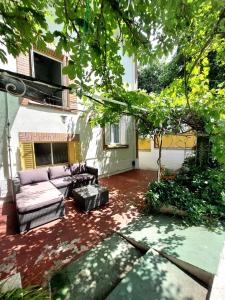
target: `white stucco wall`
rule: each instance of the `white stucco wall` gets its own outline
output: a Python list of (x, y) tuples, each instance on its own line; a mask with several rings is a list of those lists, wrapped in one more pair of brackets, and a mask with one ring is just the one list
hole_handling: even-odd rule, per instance
[[(35, 132), (58, 133), (71, 133), (80, 134), (82, 159), (87, 161), (88, 165), (98, 167), (100, 175), (105, 176), (122, 172), (132, 169), (132, 162), (136, 159), (135, 126), (132, 118), (129, 118), (127, 136), (127, 140), (128, 148), (120, 149), (103, 150), (102, 130), (100, 127), (92, 128), (89, 126), (88, 119), (82, 116), (82, 112), (77, 114), (63, 111), (52, 108), (43, 107), (35, 105), (20, 106), (18, 98), (4, 93), (0, 92), (0, 158), (0, 199), (6, 195), (10, 188), (8, 181), (9, 175), (9, 160), (7, 140), (7, 124), (9, 119), (11, 153), (12, 167), (12, 176), (16, 175), (16, 172), (21, 169), (20, 163), (19, 142), (19, 132)], [(133, 57), (126, 56), (121, 59), (125, 69), (125, 73), (123, 77), (124, 84), (129, 84), (129, 88), (133, 89), (137, 87), (136, 66)], [(8, 63), (3, 65), (0, 61), (0, 68), (11, 71), (16, 72), (16, 60), (11, 55), (7, 55)], [(78, 105), (78, 109), (86, 109), (82, 106)]]
[(88, 118), (82, 117), (82, 113), (77, 114), (69, 113), (63, 113), (60, 111), (44, 107), (38, 107), (34, 105), (30, 105), (27, 107), (21, 106), (13, 123), (11, 132), (12, 142), (11, 144), (12, 148), (13, 168), (14, 174), (20, 167), (18, 164), (18, 147), (19, 143), (18, 136), (18, 132), (35, 132), (58, 133), (72, 133), (81, 135), (80, 136), (82, 160), (87, 160), (88, 164), (99, 168), (99, 173), (102, 175), (107, 175), (112, 174), (132, 168), (132, 162), (135, 158), (135, 146), (134, 139), (135, 135), (134, 126), (131, 117), (128, 126), (127, 142), (129, 145), (129, 149), (121, 149), (103, 150), (102, 129), (99, 127), (91, 128), (88, 122)]
[[(166, 168), (172, 170), (176, 170), (180, 168), (185, 158), (190, 155), (193, 154), (193, 150), (185, 149), (187, 150), (179, 149), (180, 150), (172, 149), (162, 149), (162, 165)], [(155, 142), (151, 141), (151, 151), (140, 151), (140, 149), (138, 153), (139, 157), (139, 168), (142, 169), (157, 170), (158, 168), (157, 161), (159, 154), (158, 149), (154, 148), (154, 143)]]
[[(12, 171), (13, 177), (21, 168), (20, 164), (19, 141), (19, 132), (34, 132), (57, 133), (72, 133), (80, 135), (81, 149), (82, 160), (86, 160), (88, 165), (96, 167), (99, 169), (99, 174), (103, 176), (107, 176), (132, 169), (132, 161), (135, 160), (135, 131), (133, 119), (128, 117), (127, 140), (128, 148), (124, 149), (119, 149), (103, 150), (103, 142), (102, 129), (99, 127), (91, 128), (88, 122), (88, 117), (85, 117), (83, 113), (79, 113), (77, 114), (60, 111), (52, 108), (43, 107), (35, 105), (19, 106), (18, 98), (12, 97), (12, 99), (8, 99), (9, 111), (13, 110), (14, 112), (10, 119)], [(7, 158), (6, 131), (3, 129), (6, 128), (6, 119), (4, 123), (1, 124), (2, 132), (2, 138), (0, 156), (0, 178), (1, 196), (7, 193), (7, 178), (9, 178), (9, 171), (8, 173), (9, 164)], [(1, 93), (0, 97), (2, 100), (5, 94)], [(3, 110), (1, 115), (6, 114)]]
[[(137, 88), (137, 66), (135, 60), (133, 56), (129, 57), (127, 55), (123, 55), (121, 60), (122, 64), (124, 67), (125, 71), (123, 77), (123, 82), (129, 85), (129, 89), (132, 90), (138, 89)], [(120, 54), (121, 56), (121, 53)]]
[[(16, 117), (19, 107), (18, 99), (17, 98), (5, 93), (1, 92), (0, 93), (0, 198), (6, 194), (8, 189), (9, 185), (7, 178), (11, 177), (10, 176), (9, 160), (8, 141), (7, 137), (9, 132), (10, 136), (11, 132), (12, 125)], [(9, 127), (9, 131), (8, 130)]]
[(5, 47), (1, 45), (1, 48), (5, 51), (7, 60), (7, 63), (3, 63), (0, 59), (0, 68), (6, 70), (14, 72), (16, 72), (16, 60), (12, 55), (8, 54), (8, 53)]

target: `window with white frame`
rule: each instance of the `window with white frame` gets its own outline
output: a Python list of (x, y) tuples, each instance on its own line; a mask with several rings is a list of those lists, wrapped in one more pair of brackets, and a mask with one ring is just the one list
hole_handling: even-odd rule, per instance
[(127, 138), (128, 124), (127, 117), (125, 116), (123, 116), (118, 123), (108, 124), (105, 127), (105, 144), (108, 145), (127, 145)]
[(120, 144), (120, 128), (119, 124), (110, 124), (110, 144)]
[(34, 149), (36, 166), (50, 165), (66, 163), (68, 162), (68, 144), (66, 143), (34, 143)]
[[(50, 58), (37, 52), (33, 51), (32, 64), (33, 68), (32, 72), (34, 77), (38, 80), (45, 81), (46, 83), (53, 84), (62, 85), (62, 62), (52, 58)], [(60, 91), (56, 90), (52, 96), (48, 99), (46, 99), (46, 102), (52, 104), (60, 106), (62, 106), (62, 91)], [(48, 88), (46, 85), (46, 93), (49, 93)]]

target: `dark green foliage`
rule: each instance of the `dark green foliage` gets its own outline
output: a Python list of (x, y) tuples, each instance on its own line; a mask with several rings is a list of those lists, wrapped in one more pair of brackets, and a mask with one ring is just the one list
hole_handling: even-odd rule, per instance
[(163, 206), (173, 206), (179, 209), (187, 212), (187, 220), (193, 224), (212, 224), (220, 221), (225, 222), (225, 170), (221, 168), (209, 168), (203, 169), (190, 164), (190, 162), (184, 164), (175, 180), (165, 180), (158, 182), (154, 182), (149, 185), (148, 191), (146, 194), (146, 206), (148, 211), (153, 211), (158, 209)]
[[(176, 78), (184, 76), (184, 58), (180, 53), (176, 53), (171, 61), (167, 63), (161, 63), (158, 61), (153, 62), (149, 65), (143, 68), (140, 68), (138, 74), (138, 87), (147, 91), (147, 93), (153, 92), (158, 93), (162, 91), (166, 87)], [(216, 52), (210, 52), (208, 55), (210, 69), (208, 77), (209, 79), (209, 84), (210, 88), (217, 88), (220, 83), (224, 82), (225, 76), (225, 65), (222, 65), (216, 56)], [(187, 61), (190, 61), (190, 58), (186, 58)]]
[(183, 75), (183, 59), (181, 55), (178, 54), (177, 53), (169, 63), (161, 63), (158, 61), (153, 62), (149, 65), (146, 67), (140, 69), (138, 75), (138, 87), (147, 91), (147, 93), (153, 92), (158, 93), (159, 93), (172, 82), (176, 78)]
[(217, 60), (216, 56), (216, 52), (210, 52), (208, 56), (210, 65), (209, 78), (209, 84), (210, 88), (217, 88), (218, 84), (224, 82), (225, 78), (225, 65), (221, 65), (221, 63)]

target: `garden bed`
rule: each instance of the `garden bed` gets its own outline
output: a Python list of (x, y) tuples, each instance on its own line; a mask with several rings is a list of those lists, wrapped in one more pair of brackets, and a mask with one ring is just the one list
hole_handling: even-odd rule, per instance
[(146, 207), (148, 212), (154, 212), (152, 211), (168, 214), (172, 214), (183, 217), (191, 223), (196, 225), (199, 224), (205, 224), (209, 225), (221, 223), (224, 223), (225, 217), (225, 188), (224, 184), (225, 180), (225, 169), (218, 166), (203, 168), (196, 167), (191, 160), (188, 163), (186, 162), (174, 179), (161, 180), (160, 182), (154, 182), (150, 184), (146, 196)]

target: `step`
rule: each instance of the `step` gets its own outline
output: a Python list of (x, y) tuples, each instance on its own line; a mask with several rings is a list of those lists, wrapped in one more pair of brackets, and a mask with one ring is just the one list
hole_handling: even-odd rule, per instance
[(6, 292), (10, 291), (17, 288), (22, 288), (21, 278), (20, 273), (16, 273), (12, 275), (11, 275), (4, 279), (0, 281), (1, 292), (5, 293)]
[(109, 300), (143, 300), (149, 299), (160, 300), (164, 299), (177, 300), (185, 300), (189, 299), (196, 300), (205, 300), (207, 296), (208, 290), (193, 279), (165, 258), (160, 255), (155, 251), (151, 249), (135, 263), (133, 267), (109, 295), (106, 299)]
[(212, 231), (202, 226), (190, 226), (186, 227), (183, 225), (181, 220), (175, 217), (163, 215), (151, 216), (142, 215), (136, 219), (118, 232), (121, 233), (125, 236), (133, 239), (144, 247), (147, 248), (152, 248), (160, 252), (174, 261), (174, 263), (182, 264), (181, 268), (185, 268), (189, 272), (193, 272), (194, 275), (210, 286), (210, 285), (217, 270), (220, 256), (225, 238), (225, 231)]
[(114, 234), (106, 239), (94, 248), (86, 253), (76, 261), (70, 264), (53, 276), (50, 282), (51, 291), (52, 295), (52, 299), (74, 299), (78, 300), (87, 298), (88, 300), (93, 299), (104, 299), (126, 274), (132, 267), (135, 261), (142, 256), (141, 252), (117, 234)]

